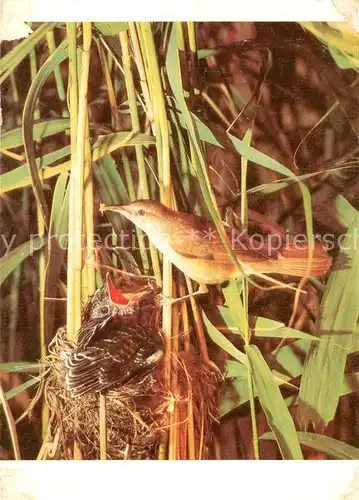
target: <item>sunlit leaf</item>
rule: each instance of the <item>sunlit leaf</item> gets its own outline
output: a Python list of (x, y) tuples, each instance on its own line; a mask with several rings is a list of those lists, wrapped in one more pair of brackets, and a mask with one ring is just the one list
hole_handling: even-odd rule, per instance
[[(65, 131), (69, 129), (69, 119), (65, 118), (60, 119), (42, 120), (33, 123), (33, 137), (35, 141), (39, 141), (43, 138)], [(19, 128), (13, 129), (3, 134), (1, 138), (1, 147), (4, 149), (9, 149), (18, 147), (23, 145), (23, 138), (22, 129), (20, 126)]]
[[(303, 445), (324, 453), (334, 458), (344, 460), (359, 460), (359, 449), (343, 442), (327, 436), (318, 434), (301, 432), (297, 432), (297, 436), (300, 443)], [(265, 440), (275, 440), (273, 433), (265, 433), (259, 438)]]
[(255, 335), (258, 337), (296, 338), (300, 339), (300, 338), (309, 340), (320, 341), (320, 339), (312, 335), (285, 326), (281, 323), (268, 318), (258, 317), (255, 324)]
[[(144, 145), (149, 145), (154, 142), (154, 138), (145, 134), (133, 134), (130, 132), (120, 132), (118, 133), (99, 136), (96, 140), (93, 146), (93, 161), (96, 161), (105, 155), (121, 147), (125, 147), (134, 146), (139, 144)], [(0, 189), (2, 194), (12, 190), (32, 185), (28, 164), (24, 164), (0, 176)], [(38, 167), (45, 167), (64, 157), (69, 156), (71, 151), (70, 145), (36, 159), (36, 163)], [(42, 169), (42, 179), (46, 180), (56, 176), (66, 171), (70, 171), (71, 163), (68, 161), (55, 167), (45, 168)]]
[(44, 38), (47, 32), (55, 27), (57, 23), (55, 22), (50, 22), (46, 23), (42, 23), (37, 30), (32, 33), (32, 34), (22, 41), (14, 46), (15, 47), (0, 59), (0, 83), (2, 83), (15, 69), (36, 45), (42, 38)]
[(201, 49), (197, 51), (198, 60), (209, 56), (214, 55), (218, 52), (217, 51), (216, 49)]
[(122, 31), (126, 30), (128, 26), (128, 22), (93, 22), (96, 27), (104, 36), (117, 35)]
[[(106, 155), (99, 161), (93, 170), (97, 188), (99, 192), (102, 202), (106, 204), (120, 204), (129, 202), (129, 195), (125, 185), (117, 169), (116, 163), (110, 155)], [(116, 233), (119, 235), (124, 226), (124, 218), (119, 214), (112, 212), (106, 212), (106, 216), (111, 223)]]
[(247, 364), (247, 356), (236, 348), (215, 326), (211, 323), (203, 311), (203, 317), (206, 328), (207, 328), (207, 332), (212, 341), (216, 343), (220, 347), (227, 352), (232, 356), (243, 364)]
[(223, 310), (226, 308), (221, 308), (220, 311), (224, 313), (223, 318), (228, 325), (228, 323), (230, 318), (232, 318), (232, 323), (233, 333), (237, 333), (234, 328), (237, 328), (239, 333), (244, 337), (246, 328), (245, 326), (247, 318), (247, 313), (244, 308), (240, 292), (242, 288), (242, 282), (237, 283), (235, 280), (230, 280), (230, 281), (227, 287), (223, 288), (223, 293), (226, 300), (226, 304), (228, 307), (228, 311)]
[(227, 378), (238, 377), (247, 377), (247, 367), (243, 364), (237, 361), (227, 360), (225, 364), (225, 375)]
[(348, 228), (350, 227), (354, 220), (356, 216), (357, 212), (353, 206), (341, 195), (338, 195), (335, 200), (336, 215), (341, 223)]
[(139, 133), (135, 133), (131, 131), (129, 132), (121, 132), (98, 136), (98, 137), (92, 147), (93, 155), (93, 161), (96, 161), (106, 155), (109, 154), (119, 148), (123, 147), (136, 145), (140, 145), (144, 146), (154, 144), (155, 140), (153, 136), (148, 135)]
[(41, 370), (41, 365), (38, 363), (34, 363), (18, 361), (14, 362), (0, 363), (0, 372), (11, 373), (15, 372), (22, 373), (37, 373)]
[(24, 392), (31, 387), (38, 384), (40, 381), (40, 377), (34, 377), (14, 388), (8, 391), (7, 391), (5, 395), (7, 400), (9, 400)]
[(299, 459), (303, 458), (300, 446), (297, 438), (296, 431), (292, 418), (285, 403), (278, 387), (274, 380), (273, 375), (259, 350), (255, 345), (250, 345), (245, 348), (250, 365), (253, 379), (254, 380), (260, 402), (267, 419), (268, 424), (272, 430), (277, 442), (283, 458), (286, 459)]
[(358, 345), (358, 336), (357, 325), (359, 313), (359, 254), (355, 243), (359, 228), (359, 215), (358, 212), (342, 244), (341, 256), (337, 261), (329, 279), (322, 302), (321, 309), (317, 330), (321, 333), (321, 342), (312, 343), (305, 364), (300, 387), (298, 417), (302, 425), (305, 429), (312, 422), (315, 426), (322, 422), (327, 424), (334, 418), (342, 388), (347, 356), (353, 346)]
[[(10, 171), (0, 175), (0, 190), (2, 194), (4, 194), (9, 191), (31, 185), (31, 178), (28, 164), (26, 163)], [(37, 168), (43, 167), (42, 168), (70, 155), (71, 151), (70, 145), (45, 155), (36, 159)]]
[[(235, 361), (227, 360), (225, 366), (225, 375), (227, 378), (226, 390), (222, 392), (220, 403), (220, 415), (221, 417), (245, 404), (249, 402), (248, 383), (247, 378), (243, 369), (244, 365)], [(299, 340), (287, 346), (282, 347), (275, 356), (275, 360), (279, 363), (282, 373), (273, 370), (272, 374), (277, 373), (276, 383), (280, 385), (284, 383), (280, 379), (285, 379), (284, 373), (292, 374), (287, 380), (297, 377), (301, 374), (303, 369), (304, 357), (309, 348), (309, 341)], [(341, 391), (341, 396), (348, 394), (359, 393), (359, 371), (345, 375)], [(287, 406), (299, 403), (297, 395), (285, 399)]]
[(35, 145), (33, 135), (33, 122), (35, 109), (40, 92), (49, 76), (59, 64), (67, 58), (68, 54), (68, 42), (66, 38), (48, 58), (36, 74), (32, 81), (26, 97), (23, 111), (22, 126), (26, 158), (28, 162), (31, 181), (35, 197), (46, 227), (48, 227), (50, 215), (41, 178), (37, 166), (35, 152)]
[(3, 283), (10, 273), (14, 271), (27, 257), (32, 256), (36, 252), (42, 248), (46, 240), (44, 237), (36, 236), (29, 241), (22, 244), (17, 247), (13, 250), (5, 254), (0, 260), (0, 283)]
[[(301, 22), (302, 26), (313, 33), (321, 42), (327, 45), (339, 67), (344, 68), (359, 68), (359, 58), (358, 53), (359, 35), (355, 30), (351, 28), (349, 24), (345, 22), (332, 22), (328, 23), (308, 22)], [(345, 2), (343, 2), (343, 7), (345, 7)], [(353, 15), (354, 13), (354, 4), (353, 6)]]

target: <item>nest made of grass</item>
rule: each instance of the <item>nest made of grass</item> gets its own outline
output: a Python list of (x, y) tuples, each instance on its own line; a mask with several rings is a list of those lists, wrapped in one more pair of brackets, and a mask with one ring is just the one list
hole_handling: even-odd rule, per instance
[[(160, 438), (160, 431), (164, 423), (164, 408), (167, 404), (168, 399), (161, 380), (161, 366), (144, 376), (133, 379), (125, 385), (115, 386), (105, 392), (106, 411), (107, 455), (108, 459), (138, 459), (155, 458)], [(65, 373), (62, 353), (74, 347), (65, 339), (66, 331), (63, 327), (58, 332), (52, 344), (52, 353), (48, 360), (49, 372), (45, 386), (45, 398), (50, 411), (49, 440), (53, 442), (58, 442), (57, 453), (61, 459), (72, 459), (75, 445), (79, 448), (83, 459), (100, 459), (100, 393), (89, 393), (79, 397), (73, 397), (65, 387)]]
[[(190, 413), (193, 417), (197, 459), (211, 459), (213, 435), (213, 426), (216, 421), (218, 408), (219, 382), (218, 373), (203, 363), (195, 350), (190, 351), (181, 353), (178, 359), (178, 389), (175, 395), (164, 388), (163, 381), (163, 366), (159, 365), (155, 370), (141, 378), (135, 379), (125, 385), (112, 388), (105, 393), (106, 408), (107, 452), (107, 459), (157, 459), (159, 450), (159, 445), (169, 428), (167, 416), (175, 400), (179, 416), (176, 425), (180, 425), (178, 459), (187, 459), (187, 435)], [(82, 459), (100, 459), (100, 397), (98, 393), (91, 393), (75, 398), (66, 390), (61, 352), (70, 347), (61, 330), (56, 341), (58, 356), (53, 353), (49, 361), (49, 373), (45, 387), (45, 398), (49, 408), (50, 418), (47, 441), (54, 444), (50, 449), (47, 458), (73, 459), (75, 445), (79, 448)]]
[[(176, 458), (187, 459), (187, 443), (188, 427), (191, 421), (194, 430), (196, 454), (197, 459), (210, 458), (213, 438), (213, 426), (218, 412), (219, 376), (217, 372), (203, 362), (195, 346), (191, 346), (171, 359), (172, 368), (177, 372), (177, 388), (171, 391), (164, 383), (164, 371), (163, 362), (149, 373), (135, 378), (123, 385), (115, 385), (103, 393), (105, 401), (106, 436), (106, 455), (108, 459), (154, 459), (158, 457), (160, 443), (166, 441), (165, 437), (171, 424), (170, 414), (176, 407), (177, 416), (175, 425), (179, 428), (179, 448), (176, 453)], [(66, 369), (64, 363), (64, 353), (76, 347), (68, 341), (65, 327), (59, 329), (50, 346), (50, 354), (45, 361), (48, 367), (44, 393), (49, 410), (49, 421), (48, 434), (46, 439), (47, 449), (43, 454), (43, 458), (73, 459), (75, 447), (83, 459), (99, 459), (101, 455), (100, 436), (100, 393), (89, 393), (75, 398), (68, 392), (65, 382)], [(159, 305), (153, 298), (146, 301), (131, 323), (131, 318), (127, 318), (127, 323), (134, 327), (155, 329), (160, 336), (160, 315), (156, 314)]]

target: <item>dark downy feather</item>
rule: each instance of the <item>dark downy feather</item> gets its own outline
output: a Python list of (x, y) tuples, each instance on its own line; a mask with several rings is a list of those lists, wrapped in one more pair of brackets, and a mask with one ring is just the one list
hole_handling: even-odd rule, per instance
[(65, 378), (66, 387), (73, 396), (81, 396), (89, 392), (99, 392), (117, 384), (122, 385), (127, 383), (137, 376), (146, 374), (157, 365), (163, 353), (162, 339), (157, 330), (151, 328), (131, 327), (125, 322), (126, 310), (119, 308), (111, 302), (106, 284), (99, 291), (98, 289), (85, 310), (83, 323), (78, 334), (78, 342), (76, 347), (64, 354)]

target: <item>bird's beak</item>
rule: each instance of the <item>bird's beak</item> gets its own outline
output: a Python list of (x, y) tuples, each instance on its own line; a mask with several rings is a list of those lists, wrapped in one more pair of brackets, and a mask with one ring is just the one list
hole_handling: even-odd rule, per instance
[(108, 290), (111, 301), (116, 305), (120, 307), (127, 305), (129, 302), (128, 298), (125, 295), (122, 291), (123, 290), (118, 289), (114, 283), (110, 273), (109, 271), (106, 275), (106, 283), (108, 287)]
[(100, 204), (100, 208), (99, 209), (101, 213), (108, 211), (119, 213), (125, 216), (129, 213), (129, 210), (127, 209), (127, 205), (112, 205)]

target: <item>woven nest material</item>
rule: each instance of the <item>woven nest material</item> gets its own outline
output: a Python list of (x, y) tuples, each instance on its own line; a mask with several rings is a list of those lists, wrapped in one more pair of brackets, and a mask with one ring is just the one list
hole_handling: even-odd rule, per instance
[[(161, 382), (161, 366), (144, 377), (120, 387), (114, 387), (105, 393), (107, 444), (107, 457), (111, 459), (144, 459), (155, 458), (157, 453), (161, 430), (165, 425), (164, 411), (168, 403), (168, 398)], [(100, 397), (98, 393), (90, 393), (81, 397), (73, 398), (66, 388), (64, 380), (64, 370), (60, 355), (63, 350), (69, 347), (64, 338), (57, 338), (57, 346), (60, 350), (57, 362), (52, 358), (50, 375), (47, 380), (45, 393), (51, 416), (50, 420), (52, 441), (57, 437), (59, 443), (60, 457), (64, 459), (73, 459), (75, 442), (81, 452), (81, 456), (86, 459), (100, 459)]]
[(183, 459), (189, 458), (186, 451), (188, 441), (187, 432), (189, 424), (189, 415), (193, 415), (193, 422), (195, 442), (194, 459), (207, 459), (211, 458), (214, 428), (217, 422), (219, 393), (219, 384), (221, 377), (218, 372), (211, 367), (202, 362), (194, 347), (188, 351), (180, 353), (178, 360), (178, 392), (177, 396), (178, 412), (178, 421), (182, 427), (179, 433), (179, 449), (178, 458)]
[[(45, 397), (50, 411), (50, 422), (46, 441), (50, 450), (44, 455), (64, 459), (73, 459), (78, 452), (83, 459), (100, 459), (103, 455), (104, 446), (103, 433), (104, 427), (106, 432), (105, 449), (107, 459), (154, 459), (158, 457), (160, 441), (165, 443), (173, 425), (177, 433), (175, 458), (188, 459), (188, 442), (189, 428), (192, 428), (192, 458), (203, 459), (210, 458), (213, 430), (218, 404), (218, 373), (202, 361), (194, 346), (187, 350), (171, 357), (172, 373), (175, 372), (176, 382), (175, 388), (171, 385), (172, 391), (164, 385), (164, 360), (148, 373), (136, 376), (123, 384), (115, 384), (101, 393), (91, 391), (79, 397), (73, 397), (66, 383), (65, 354), (77, 347), (67, 340), (65, 328), (60, 328), (50, 346), (51, 353), (46, 362), (48, 366), (48, 375), (45, 385)], [(158, 302), (149, 300), (134, 316), (127, 316), (125, 324), (127, 328), (146, 328), (147, 333), (151, 328), (151, 334), (162, 335), (159, 327), (160, 315), (153, 313), (158, 308)]]
[[(159, 444), (165, 433), (170, 431), (167, 415), (173, 412), (174, 403), (178, 410), (177, 421), (171, 424), (178, 426), (179, 438), (177, 459), (188, 459), (187, 448), (188, 430), (192, 416), (195, 440), (195, 459), (210, 459), (213, 437), (213, 426), (216, 421), (218, 402), (218, 374), (202, 362), (195, 350), (190, 351), (181, 353), (177, 361), (178, 375), (178, 388), (175, 394), (165, 390), (163, 383), (163, 369), (161, 365), (148, 375), (125, 385), (108, 390), (105, 395), (106, 407), (107, 459), (154, 459), (158, 458)], [(66, 459), (73, 459), (75, 442), (80, 451), (83, 459), (100, 459), (100, 395), (91, 393), (79, 398), (73, 398), (66, 389), (64, 382), (63, 365), (60, 357), (56, 360), (52, 357), (45, 389), (45, 395), (50, 413), (50, 421), (48, 441), (57, 444), (57, 458)], [(68, 348), (66, 340), (57, 338), (58, 348)]]

